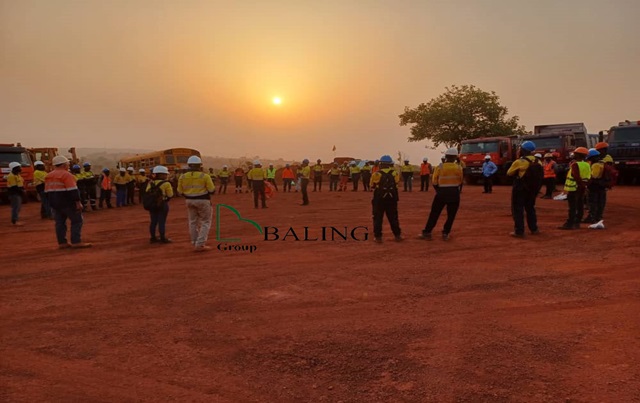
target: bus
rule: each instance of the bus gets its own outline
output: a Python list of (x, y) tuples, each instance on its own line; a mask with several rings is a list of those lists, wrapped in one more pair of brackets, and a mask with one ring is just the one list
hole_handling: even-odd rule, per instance
[(119, 162), (119, 167), (127, 168), (131, 165), (137, 173), (139, 169), (144, 169), (148, 172), (152, 170), (154, 166), (161, 165), (167, 167), (170, 172), (181, 172), (188, 169), (187, 161), (190, 156), (201, 156), (200, 152), (196, 150), (187, 148), (172, 148), (164, 150), (123, 158)]

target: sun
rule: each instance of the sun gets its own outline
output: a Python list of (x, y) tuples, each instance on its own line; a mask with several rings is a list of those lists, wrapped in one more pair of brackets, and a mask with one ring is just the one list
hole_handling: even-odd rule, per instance
[(279, 105), (283, 102), (282, 101), (280, 97), (275, 97), (272, 99), (272, 103), (275, 105)]

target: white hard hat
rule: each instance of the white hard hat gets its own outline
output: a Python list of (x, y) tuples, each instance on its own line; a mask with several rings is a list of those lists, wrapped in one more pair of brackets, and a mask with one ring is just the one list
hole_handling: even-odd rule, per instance
[(9, 164), (9, 168), (12, 170), (17, 167), (21, 167), (21, 164), (18, 162), (12, 162)]
[(131, 166), (130, 165), (127, 169), (127, 171), (134, 171), (134, 168)]
[(190, 164), (202, 164), (202, 161), (200, 157), (194, 155), (189, 157), (187, 163)]
[(69, 161), (66, 157), (59, 155), (57, 156), (55, 156), (52, 160), (53, 165), (58, 166), (67, 163), (69, 163)]
[(487, 155), (483, 158), (486, 159), (491, 159), (491, 156), (489, 155)]
[(445, 151), (445, 155), (450, 156), (458, 156), (458, 152), (457, 148), (453, 147), (451, 148), (450, 148)]
[(124, 167), (120, 167), (122, 168), (119, 168), (119, 172), (126, 172), (126, 169)]
[(535, 155), (534, 153), (534, 157), (538, 158), (542, 158), (542, 155), (540, 153), (536, 153)]
[(139, 169), (139, 173), (145, 173), (146, 172), (144, 168), (140, 168), (142, 169)]
[(228, 168), (228, 166), (227, 165), (223, 165), (223, 168)]
[(254, 160), (253, 163), (253, 165), (261, 165), (261, 164), (260, 160)]
[(45, 164), (41, 161), (39, 160), (34, 162), (34, 166), (42, 165), (44, 166)]
[(153, 168), (153, 174), (169, 174), (169, 170), (166, 167), (162, 166), (157, 166)]
[(423, 162), (427, 162), (428, 160), (427, 156), (426, 158), (425, 156), (423, 159)]

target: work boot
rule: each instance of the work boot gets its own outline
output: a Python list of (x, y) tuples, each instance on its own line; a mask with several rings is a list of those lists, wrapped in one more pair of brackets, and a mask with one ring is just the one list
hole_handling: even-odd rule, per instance
[(538, 230), (540, 229), (538, 229), (531, 231), (530, 234), (533, 235), (539, 235), (542, 233)]
[(450, 238), (450, 237), (449, 233), (442, 233), (442, 238), (444, 241), (448, 241)]
[[(573, 230), (575, 225), (567, 222), (566, 221), (563, 225), (558, 227), (558, 229), (563, 230)], [(578, 227), (579, 229), (579, 225), (578, 223)]]
[(71, 248), (71, 244), (68, 243), (58, 244), (58, 249), (67, 249)]
[(168, 238), (164, 237), (161, 237), (160, 241), (158, 242), (165, 244), (172, 243), (172, 240)]
[(512, 232), (511, 231), (510, 236), (517, 238), (521, 238), (521, 239), (525, 238), (525, 235), (523, 234), (518, 233), (514, 232)]
[(203, 252), (208, 251), (212, 249), (211, 247), (206, 245), (201, 245), (203, 246), (198, 246), (194, 248), (194, 251), (197, 252)]
[(92, 244), (90, 243), (86, 243), (80, 242), (82, 243), (71, 244), (71, 248), (78, 249), (88, 248), (92, 247)]
[(396, 236), (395, 235), (395, 240), (396, 242), (400, 242), (404, 241), (404, 238), (400, 235)]
[(374, 237), (374, 241), (377, 243), (383, 243), (382, 237)]
[(159, 241), (159, 239), (154, 236), (150, 238), (150, 242), (151, 244), (158, 243)]
[(424, 240), (432, 240), (432, 235), (431, 233), (423, 232), (416, 238)]

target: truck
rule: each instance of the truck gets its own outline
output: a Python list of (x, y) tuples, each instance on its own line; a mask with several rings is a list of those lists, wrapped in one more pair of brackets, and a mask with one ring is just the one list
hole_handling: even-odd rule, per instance
[(536, 145), (536, 149), (534, 153), (539, 153), (543, 155), (546, 153), (555, 153), (556, 161), (558, 165), (557, 172), (558, 181), (563, 182), (566, 176), (571, 158), (571, 153), (578, 147), (593, 148), (598, 140), (598, 134), (589, 134), (584, 123), (567, 123), (565, 124), (537, 125), (534, 128), (533, 134), (518, 137), (516, 146), (527, 140), (533, 141)]
[(33, 163), (29, 151), (19, 143), (15, 144), (10, 144), (0, 144), (0, 200), (5, 201), (8, 199), (7, 190), (8, 190), (7, 181), (7, 177), (10, 172), (9, 165), (12, 162), (17, 162), (21, 164), (22, 168), (21, 175), (24, 180), (26, 194), (25, 203), (29, 197), (35, 198), (37, 193), (34, 184), (34, 170)]
[(489, 155), (498, 168), (496, 175), (497, 181), (495, 182), (504, 184), (508, 183), (507, 171), (517, 157), (516, 136), (509, 137), (486, 137), (461, 141), (460, 158), (465, 166), (463, 170), (466, 184), (477, 183), (482, 177), (482, 166), (485, 160), (485, 156)]
[(640, 121), (632, 121), (626, 120), (610, 128), (606, 140), (609, 145), (608, 150), (608, 154), (614, 159), (614, 165), (619, 172), (619, 182), (622, 184), (640, 183)]

